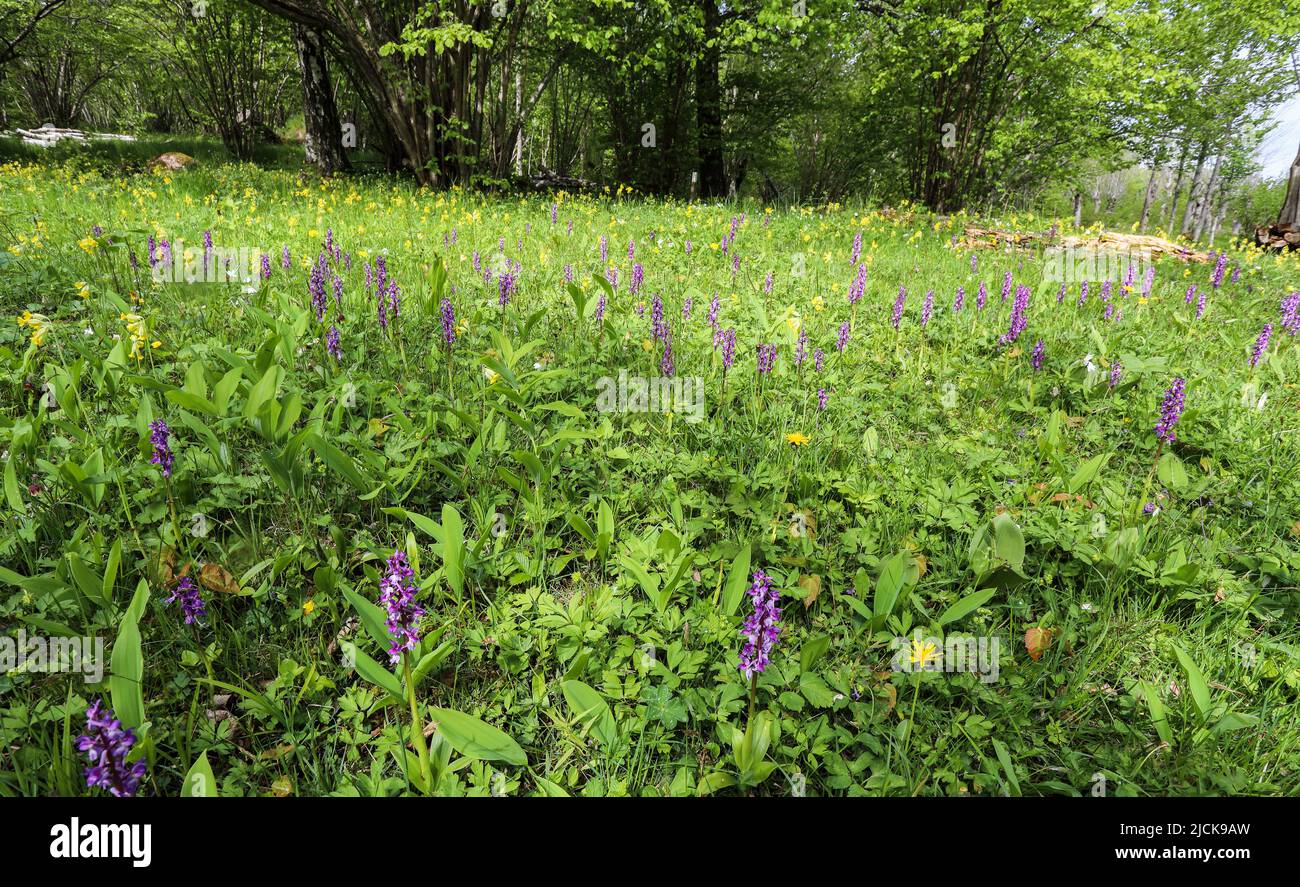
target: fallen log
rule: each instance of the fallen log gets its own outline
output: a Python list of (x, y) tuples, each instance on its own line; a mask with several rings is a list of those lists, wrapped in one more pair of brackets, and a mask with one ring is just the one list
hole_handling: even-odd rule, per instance
[(1208, 254), (1155, 236), (1104, 231), (1094, 235), (1078, 236), (1058, 236), (1054, 230), (1041, 232), (1017, 232), (967, 227), (960, 245), (968, 249), (1028, 249), (1051, 246), (1070, 249), (1121, 249), (1147, 252), (1154, 258), (1169, 256), (1184, 261), (1207, 263), (1211, 260)]

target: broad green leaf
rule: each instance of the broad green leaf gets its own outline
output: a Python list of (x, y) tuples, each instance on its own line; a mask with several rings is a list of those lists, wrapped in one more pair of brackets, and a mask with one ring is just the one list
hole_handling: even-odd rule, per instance
[(607, 748), (616, 745), (619, 739), (617, 725), (611, 712), (603, 697), (587, 684), (577, 680), (566, 680), (561, 685), (562, 691), (576, 719), (591, 726), (591, 731)]
[(402, 700), (405, 696), (401, 682), (398, 677), (378, 663), (353, 643), (349, 641), (344, 641), (341, 646), (345, 654), (353, 664), (358, 674), (364, 679), (374, 685), (386, 691), (397, 700)]
[(347, 480), (352, 486), (361, 491), (370, 491), (374, 485), (356, 466), (352, 459), (335, 445), (313, 432), (307, 435), (306, 443), (332, 471)]
[(745, 591), (749, 584), (749, 574), (751, 558), (751, 548), (746, 542), (741, 548), (728, 573), (723, 591), (721, 611), (726, 616), (731, 616), (735, 614), (741, 602)]
[(460, 754), (471, 759), (485, 761), (498, 761), (519, 766), (527, 766), (527, 756), (514, 739), (499, 729), (475, 717), (451, 709), (435, 708), (430, 711), (437, 730)]
[(997, 589), (990, 588), (966, 596), (956, 602), (944, 611), (937, 619), (936, 625), (942, 626), (958, 620), (981, 607), (996, 594)]
[(340, 584), (340, 588), (345, 598), (357, 613), (360, 620), (367, 632), (381, 647), (386, 648), (392, 641), (386, 625), (386, 615), (381, 607), (363, 596), (347, 584)]
[(4, 475), (4, 488), (7, 504), (11, 510), (20, 513), (25, 513), (26, 505), (20, 493), (15, 470), (16, 454), (11, 452), (5, 464)]
[(462, 600), (464, 581), (463, 565), (464, 547), (464, 526), (461, 514), (449, 503), (445, 503), (442, 510), (442, 526), (443, 536), (439, 546), (442, 557), (445, 575), (457, 601)]
[(129, 612), (122, 619), (114, 642), (111, 656), (109, 685), (113, 711), (124, 727), (138, 729), (144, 722), (143, 671), (143, 660), (140, 635), (136, 621)]
[(201, 753), (189, 770), (184, 781), (181, 793), (181, 797), (219, 797), (216, 780), (205, 750)]
[(1208, 715), (1211, 708), (1211, 698), (1207, 682), (1203, 674), (1190, 655), (1177, 644), (1172, 644), (1175, 653), (1186, 675), (1191, 695), (1194, 703), (1203, 721)]

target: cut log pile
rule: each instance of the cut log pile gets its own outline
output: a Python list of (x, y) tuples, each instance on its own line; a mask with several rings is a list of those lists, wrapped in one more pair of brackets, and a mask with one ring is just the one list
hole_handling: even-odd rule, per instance
[(1257, 228), (1255, 234), (1255, 242), (1257, 246), (1276, 251), (1300, 249), (1300, 230), (1296, 230), (1290, 225), (1274, 225)]
[(1156, 236), (1107, 232), (1086, 236), (1058, 236), (1054, 231), (1034, 232), (1015, 232), (967, 227), (960, 245), (968, 249), (1030, 249), (1040, 246), (1050, 246), (1077, 249), (1113, 249), (1138, 250), (1149, 253), (1152, 258), (1168, 256), (1182, 260), (1204, 263), (1211, 261), (1209, 255)]
[(70, 140), (76, 142), (85, 142), (93, 140), (135, 141), (134, 136), (106, 133), (96, 133), (57, 127), (47, 122), (39, 128), (32, 130), (18, 128), (11, 132), (3, 133), (9, 136), (21, 138), (24, 143), (44, 148), (52, 147), (64, 140)]

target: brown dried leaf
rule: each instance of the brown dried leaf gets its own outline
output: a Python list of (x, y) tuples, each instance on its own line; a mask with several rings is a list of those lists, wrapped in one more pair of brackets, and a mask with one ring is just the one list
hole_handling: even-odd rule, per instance
[(1024, 641), (1027, 650), (1032, 660), (1037, 662), (1043, 654), (1051, 645), (1054, 633), (1054, 629), (1038, 627), (1032, 627), (1025, 632)]
[(199, 580), (202, 585), (210, 590), (225, 593), (238, 594), (241, 589), (230, 572), (214, 562), (208, 562), (200, 568)]
[(801, 576), (798, 582), (799, 587), (804, 590), (803, 605), (808, 609), (816, 600), (820, 594), (822, 583), (822, 576), (813, 574)]

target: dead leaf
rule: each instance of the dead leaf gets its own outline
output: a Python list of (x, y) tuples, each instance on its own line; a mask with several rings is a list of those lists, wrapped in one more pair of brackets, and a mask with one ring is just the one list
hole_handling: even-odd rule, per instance
[(241, 589), (230, 572), (214, 562), (208, 562), (200, 568), (199, 580), (202, 585), (210, 590), (225, 593), (238, 594)]
[(277, 760), (285, 755), (295, 750), (295, 745), (284, 743), (260, 753), (258, 757), (264, 760)]
[(822, 582), (821, 575), (803, 575), (798, 581), (799, 587), (803, 589), (805, 593), (803, 600), (804, 608), (809, 608), (816, 600), (820, 593)]
[(272, 792), (277, 797), (289, 797), (292, 793), (292, 784), (287, 776), (281, 776), (272, 783)]
[(1025, 632), (1024, 641), (1027, 650), (1032, 660), (1037, 662), (1043, 654), (1051, 645), (1054, 633), (1054, 629), (1038, 627), (1032, 627)]

